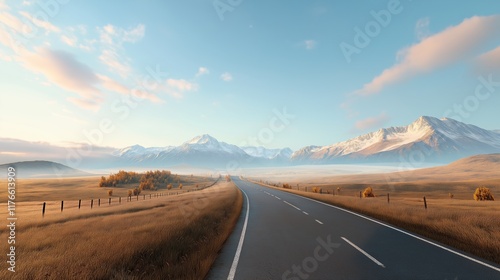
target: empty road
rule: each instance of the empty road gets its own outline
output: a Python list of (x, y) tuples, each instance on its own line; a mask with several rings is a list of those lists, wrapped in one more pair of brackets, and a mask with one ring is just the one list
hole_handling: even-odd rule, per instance
[(240, 218), (235, 230), (225, 245), (219, 257), (214, 264), (207, 279), (288, 279), (292, 280), (307, 279), (461, 279), (500, 279), (500, 266), (474, 257), (467, 254), (369, 218), (296, 195), (268, 188), (233, 177), (234, 183), (243, 191), (244, 205)]

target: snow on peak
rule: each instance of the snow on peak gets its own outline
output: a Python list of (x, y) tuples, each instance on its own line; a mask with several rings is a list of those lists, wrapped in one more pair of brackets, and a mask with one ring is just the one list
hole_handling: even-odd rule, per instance
[(213, 137), (207, 134), (202, 134), (204, 135), (197, 136), (190, 140), (191, 141), (184, 142), (187, 144), (210, 144), (215, 145), (219, 143), (219, 141)]

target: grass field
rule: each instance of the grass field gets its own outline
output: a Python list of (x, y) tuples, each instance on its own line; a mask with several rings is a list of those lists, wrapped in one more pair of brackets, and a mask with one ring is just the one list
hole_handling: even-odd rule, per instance
[[(20, 196), (30, 197), (29, 201), (17, 203), (18, 226), (16, 230), (16, 251), (17, 259), (15, 275), (3, 268), (0, 272), (0, 279), (202, 279), (210, 268), (224, 242), (231, 232), (241, 211), (242, 201), (241, 194), (231, 182), (220, 181), (214, 186), (201, 190), (174, 195), (135, 200), (128, 202), (124, 199), (121, 204), (115, 203), (108, 205), (107, 201), (100, 206), (92, 209), (87, 205), (81, 209), (77, 209), (77, 201), (70, 198), (82, 197), (87, 189), (94, 191), (96, 196), (104, 191), (99, 189), (87, 179), (69, 179), (73, 189), (60, 182), (39, 181), (39, 185), (30, 185), (29, 190), (20, 191)], [(49, 185), (53, 188), (70, 188), (60, 193), (66, 199), (64, 212), (58, 211), (57, 201), (62, 199), (44, 185)], [(43, 219), (40, 211), (41, 197), (45, 200), (53, 200), (54, 208), (50, 208)], [(213, 182), (214, 179), (206, 178), (198, 182), (192, 177), (182, 178), (184, 184), (193, 179), (192, 183)], [(7, 228), (3, 226), (0, 230), (0, 239), (7, 240)], [(7, 252), (7, 244), (2, 242), (1, 252)], [(6, 210), (6, 203), (1, 203), (0, 207)], [(43, 193), (48, 193), (48, 197), (43, 197)]]
[[(80, 199), (84, 200), (102, 198), (108, 198), (108, 190), (112, 189), (114, 198), (123, 197), (127, 196), (127, 191), (138, 186), (140, 184), (123, 184), (110, 188), (98, 188), (100, 177), (80, 177), (78, 178), (44, 179), (17, 179), (16, 185), (17, 189), (16, 202), (42, 201), (78, 200)], [(173, 183), (173, 187), (170, 191), (163, 187), (156, 192), (174, 192), (185, 191), (195, 189), (196, 185), (202, 188), (213, 183), (217, 178), (211, 178), (195, 176), (180, 176), (181, 181), (178, 183)], [(7, 200), (7, 188), (1, 188), (0, 193), (0, 203), (5, 203)], [(141, 194), (146, 194), (155, 193), (155, 191), (144, 190)], [(179, 183), (183, 184), (182, 190), (177, 189)], [(2, 179), (0, 184), (6, 185), (6, 180)]]
[[(321, 201), (370, 216), (464, 251), (493, 262), (500, 264), (500, 201), (474, 201), (472, 197), (475, 187), (484, 184), (491, 186), (494, 193), (499, 193), (498, 181), (493, 181), (442, 183), (437, 182), (419, 183), (402, 183), (395, 185), (371, 184), (377, 197), (359, 199), (359, 193), (369, 184), (334, 184), (327, 182), (320, 184), (301, 183), (295, 182), (291, 185), (296, 189), (288, 189), (280, 188), (260, 183), (264, 186), (294, 193)], [(320, 186), (325, 194), (312, 193), (312, 186)], [(338, 186), (342, 187), (339, 195), (333, 195)], [(426, 196), (428, 210), (424, 208), (423, 196)], [(455, 198), (451, 199), (447, 194), (451, 192), (455, 194)], [(391, 192), (389, 204), (387, 201), (387, 192)]]

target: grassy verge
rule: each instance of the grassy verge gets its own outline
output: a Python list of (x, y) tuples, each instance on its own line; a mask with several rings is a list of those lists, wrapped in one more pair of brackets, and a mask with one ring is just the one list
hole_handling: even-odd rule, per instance
[(391, 196), (389, 204), (386, 197), (366, 198), (362, 199), (350, 196), (334, 196), (330, 194), (321, 194), (280, 188), (253, 181), (255, 183), (263, 186), (304, 196), (359, 213), (369, 216), (434, 240), (493, 262), (500, 264), (500, 216), (500, 203), (496, 201), (487, 201), (479, 202), (468, 200), (446, 199), (432, 199), (427, 201), (428, 209), (424, 209), (422, 200), (418, 198), (410, 198)]
[[(3, 269), (0, 273), (0, 279), (203, 279), (208, 272), (220, 249), (236, 223), (242, 207), (242, 197), (240, 191), (230, 182), (220, 182), (214, 186), (200, 191), (130, 203), (114, 207), (106, 207), (82, 210), (73, 209), (41, 218), (38, 212), (39, 205), (33, 206), (38, 215), (19, 217), (19, 226), (16, 233), (17, 259), (15, 274)], [(0, 238), (7, 240), (7, 231), (4, 229), (0, 229)], [(7, 252), (5, 242), (0, 251)]]

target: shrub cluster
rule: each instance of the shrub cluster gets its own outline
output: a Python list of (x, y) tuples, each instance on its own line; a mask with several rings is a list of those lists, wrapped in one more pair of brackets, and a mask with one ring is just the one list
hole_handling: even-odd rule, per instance
[(362, 192), (363, 197), (375, 197), (374, 192), (373, 194), (373, 189), (371, 187), (367, 187), (363, 192), (363, 194)]
[(480, 201), (489, 200), (494, 201), (494, 198), (489, 188), (484, 187), (480, 187), (476, 189), (473, 195), (473, 197), (476, 201)]

